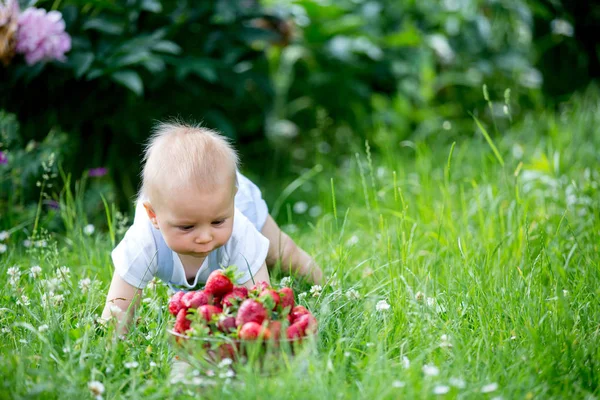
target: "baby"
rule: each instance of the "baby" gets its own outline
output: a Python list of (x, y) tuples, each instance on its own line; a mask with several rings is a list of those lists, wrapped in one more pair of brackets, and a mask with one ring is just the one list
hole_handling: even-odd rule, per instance
[(159, 123), (145, 151), (142, 185), (136, 209), (134, 223), (111, 254), (115, 269), (102, 316), (104, 321), (114, 315), (122, 322), (127, 322), (139, 304), (142, 291), (155, 276), (173, 287), (188, 290), (198, 290), (213, 270), (231, 265), (237, 266), (240, 277), (237, 283), (248, 287), (259, 281), (269, 282), (267, 264), (273, 267), (279, 260), (284, 271), (304, 276), (314, 283), (320, 283), (322, 278), (321, 270), (311, 257), (288, 237), (268, 214), (268, 210), (259, 190), (254, 184), (238, 172), (238, 155), (227, 140), (210, 129), (178, 123)]

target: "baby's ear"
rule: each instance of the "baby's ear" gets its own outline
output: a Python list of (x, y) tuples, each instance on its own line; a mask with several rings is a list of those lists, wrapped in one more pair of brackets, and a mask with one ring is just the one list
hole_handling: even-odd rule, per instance
[(147, 201), (143, 203), (143, 204), (149, 219), (154, 227), (157, 229), (160, 229), (157, 222), (156, 214), (151, 204)]

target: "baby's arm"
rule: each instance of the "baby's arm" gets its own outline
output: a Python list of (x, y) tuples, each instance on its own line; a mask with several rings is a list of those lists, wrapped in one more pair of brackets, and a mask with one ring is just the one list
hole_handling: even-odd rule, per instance
[(261, 232), (270, 242), (267, 258), (267, 264), (271, 266), (275, 265), (278, 260), (281, 260), (281, 267), (284, 272), (297, 274), (305, 277), (314, 284), (320, 284), (322, 281), (322, 271), (316, 262), (286, 234), (282, 231), (272, 217), (268, 216)]
[(122, 279), (115, 270), (107, 296), (105, 305), (101, 319), (106, 322), (112, 317), (116, 318), (118, 322), (118, 333), (123, 334), (127, 332), (130, 323), (136, 309), (139, 305), (141, 300), (142, 290), (134, 287)]
[(245, 282), (241, 285), (244, 286), (250, 289), (254, 284), (259, 282), (264, 281), (270, 284), (270, 280), (267, 267), (265, 262), (263, 262), (263, 264), (253, 277), (254, 281), (253, 282), (252, 278), (246, 282)]

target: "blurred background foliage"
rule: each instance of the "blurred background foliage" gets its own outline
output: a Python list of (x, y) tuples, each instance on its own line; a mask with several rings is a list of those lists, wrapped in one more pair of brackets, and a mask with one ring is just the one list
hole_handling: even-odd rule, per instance
[[(44, 0), (20, 3), (21, 9), (30, 6), (61, 11), (73, 43), (66, 62), (39, 63), (28, 67), (20, 56), (0, 70), (0, 122), (3, 137), (0, 147), (8, 162), (0, 164), (0, 210), (36, 203), (44, 177), (67, 180), (73, 185), (96, 167), (108, 168), (108, 176), (94, 179), (96, 190), (127, 209), (137, 189), (142, 145), (155, 121), (173, 117), (200, 122), (233, 138), (243, 154), (244, 166), (255, 176), (274, 170), (272, 160), (286, 160), (293, 172), (312, 167), (316, 157), (340, 158), (354, 150), (348, 145), (357, 137), (369, 140), (373, 149), (419, 140), (448, 142), (475, 132), (471, 113), (501, 127), (518, 120), (525, 111), (557, 106), (600, 75), (597, 31), (600, 7), (591, 3), (554, 0), (263, 0), (222, 0), (197, 2), (189, 0)], [(482, 85), (488, 85), (491, 107), (483, 101)], [(46, 186), (49, 202), (59, 196)], [(50, 154), (55, 154), (49, 175), (47, 170)]]

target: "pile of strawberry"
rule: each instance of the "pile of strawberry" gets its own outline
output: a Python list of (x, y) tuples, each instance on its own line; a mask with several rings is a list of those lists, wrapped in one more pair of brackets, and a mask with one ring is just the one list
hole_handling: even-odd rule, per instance
[(265, 282), (258, 282), (250, 289), (232, 284), (234, 269), (228, 269), (212, 271), (203, 290), (188, 292), (177, 292), (171, 298), (169, 304), (169, 312), (176, 317), (173, 331), (182, 335), (200, 337), (227, 337), (235, 340), (250, 341), (286, 340), (301, 341), (303, 337), (317, 332), (317, 322), (314, 316), (303, 306), (295, 304), (293, 289), (287, 287), (275, 289)]

